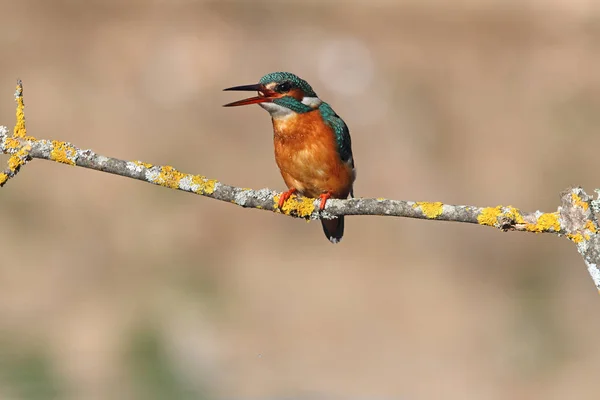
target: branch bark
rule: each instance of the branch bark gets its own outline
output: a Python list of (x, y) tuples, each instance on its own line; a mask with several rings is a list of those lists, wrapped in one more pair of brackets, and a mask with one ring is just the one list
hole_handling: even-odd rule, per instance
[(319, 200), (293, 195), (280, 209), (277, 204), (281, 193), (268, 189), (255, 190), (231, 186), (201, 175), (183, 173), (170, 166), (157, 166), (139, 161), (128, 161), (100, 155), (88, 149), (81, 149), (67, 142), (38, 139), (27, 135), (24, 118), (23, 91), (19, 80), (16, 93), (17, 107), (17, 123), (11, 136), (6, 127), (0, 126), (0, 152), (11, 155), (7, 169), (0, 176), (0, 187), (13, 177), (26, 162), (33, 158), (42, 159), (118, 175), (235, 204), (242, 207), (259, 209), (306, 219), (331, 219), (343, 215), (368, 215), (389, 216), (468, 223), (494, 227), (503, 231), (518, 231), (536, 233), (550, 233), (566, 237), (575, 243), (585, 262), (596, 288), (600, 293), (600, 229), (595, 211), (600, 203), (600, 198), (595, 200), (579, 187), (568, 189), (561, 194), (561, 205), (554, 212), (524, 212), (512, 206), (481, 207), (468, 205), (452, 205), (439, 202), (425, 202), (368, 198), (342, 200), (329, 199), (323, 212), (319, 210)]

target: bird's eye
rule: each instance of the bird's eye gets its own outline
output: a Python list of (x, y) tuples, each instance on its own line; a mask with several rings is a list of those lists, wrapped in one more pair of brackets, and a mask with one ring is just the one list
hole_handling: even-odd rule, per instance
[(291, 86), (290, 82), (284, 82), (276, 86), (277, 93), (278, 92), (282, 93), (290, 91), (291, 90)]

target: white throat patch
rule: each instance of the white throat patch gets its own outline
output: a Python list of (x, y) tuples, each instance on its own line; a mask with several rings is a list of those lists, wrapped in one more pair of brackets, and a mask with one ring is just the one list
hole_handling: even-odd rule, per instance
[[(269, 112), (269, 113), (273, 119), (285, 119), (291, 117), (295, 112), (287, 108), (274, 103), (268, 102), (257, 104), (264, 109)], [(304, 97), (301, 102), (306, 105), (312, 108), (312, 109), (316, 109), (322, 104), (322, 100), (317, 97)]]
[(309, 106), (314, 109), (318, 108), (322, 103), (322, 99), (321, 101), (318, 97), (305, 97), (302, 99), (302, 103)]
[(284, 119), (288, 118), (294, 114), (292, 110), (274, 103), (268, 102), (257, 104), (264, 109), (269, 112), (269, 113), (273, 119)]

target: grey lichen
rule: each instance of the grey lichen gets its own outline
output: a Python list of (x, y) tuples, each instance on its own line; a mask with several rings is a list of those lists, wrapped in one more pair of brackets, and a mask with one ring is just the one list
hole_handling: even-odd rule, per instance
[(596, 198), (597, 199), (591, 200), (591, 206), (594, 213), (600, 213), (600, 189), (594, 189), (594, 191), (596, 194)]

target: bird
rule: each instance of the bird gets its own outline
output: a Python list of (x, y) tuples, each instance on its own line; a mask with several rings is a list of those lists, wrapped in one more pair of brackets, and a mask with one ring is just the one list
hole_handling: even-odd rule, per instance
[[(352, 150), (350, 133), (346, 123), (332, 108), (329, 104), (320, 99), (308, 82), (289, 72), (273, 72), (265, 75), (255, 84), (236, 86), (224, 89), (226, 91), (258, 91), (257, 96), (225, 104), (224, 107), (230, 107), (257, 104), (269, 113), (272, 120), (275, 160), (288, 190), (282, 193), (277, 204), (281, 209), (293, 193), (312, 198), (320, 198), (319, 210), (324, 210), (328, 198), (345, 199), (349, 196), (354, 197), (353, 185), (356, 178), (356, 170)], [(344, 233), (344, 215), (333, 219), (321, 219), (323, 230), (330, 243), (340, 243)]]

